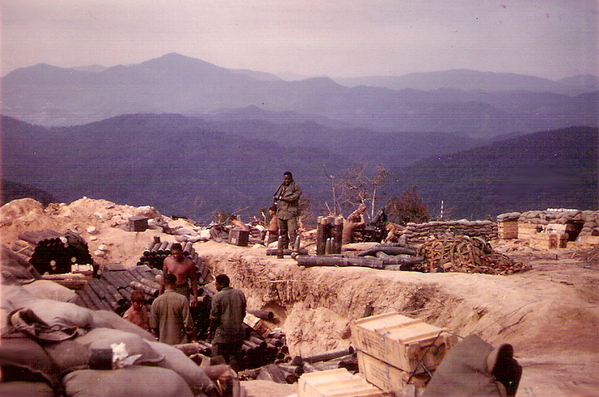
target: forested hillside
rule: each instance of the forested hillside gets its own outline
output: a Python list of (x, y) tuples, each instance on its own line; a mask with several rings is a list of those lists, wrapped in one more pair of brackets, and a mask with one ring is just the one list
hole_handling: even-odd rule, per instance
[(505, 212), (552, 208), (598, 209), (599, 205), (598, 163), (599, 155), (599, 133), (597, 128), (575, 127), (566, 129), (539, 132), (450, 155), (422, 160), (408, 167), (394, 169), (391, 175), (396, 194), (407, 186), (417, 186), (420, 194), (434, 212), (438, 213), (442, 199), (446, 210), (453, 211), (453, 217), (479, 218), (489, 215), (495, 215)]

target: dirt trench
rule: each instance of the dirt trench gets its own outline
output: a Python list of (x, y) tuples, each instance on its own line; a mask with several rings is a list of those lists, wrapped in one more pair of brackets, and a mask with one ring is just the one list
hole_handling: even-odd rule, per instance
[(364, 268), (300, 267), (292, 258), (280, 260), (265, 255), (265, 250), (260, 248), (250, 249), (209, 242), (200, 245), (197, 249), (214, 274), (225, 273), (230, 276), (234, 287), (242, 289), (248, 297), (249, 308), (272, 310), (280, 321), (276, 325), (286, 332), (291, 355), (308, 355), (351, 345), (351, 321), (363, 317), (367, 305), (371, 305), (375, 314), (398, 312), (447, 329), (462, 337), (475, 333), (491, 344), (511, 343), (524, 370), (518, 396), (564, 396), (580, 388), (599, 389), (599, 270), (586, 268), (565, 259), (530, 258), (534, 262), (533, 271), (509, 276), (452, 273), (434, 274), (383, 271)]

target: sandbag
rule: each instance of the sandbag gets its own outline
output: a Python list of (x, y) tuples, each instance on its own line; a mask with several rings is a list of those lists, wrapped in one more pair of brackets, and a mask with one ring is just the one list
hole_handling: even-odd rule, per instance
[(37, 341), (59, 342), (76, 337), (79, 333), (79, 328), (75, 326), (54, 325), (50, 326), (45, 321), (35, 314), (34, 310), (27, 308), (16, 310), (9, 315), (10, 323), (14, 330), (23, 333)]
[(29, 304), (39, 299), (34, 296), (28, 291), (21, 286), (17, 285), (0, 285), (1, 292), (0, 297), (1, 298), (0, 303), (1, 308), (7, 310), (5, 311), (11, 312), (19, 308), (25, 307), (29, 307)]
[(76, 292), (68, 288), (53, 281), (47, 280), (37, 280), (31, 283), (23, 285), (23, 288), (35, 297), (42, 299), (49, 299), (62, 302), (77, 303), (78, 299)]
[(476, 335), (470, 335), (450, 349), (437, 369), (424, 392), (423, 397), (498, 397), (515, 396), (522, 372), (521, 368), (513, 357), (513, 351), (510, 345), (505, 344), (496, 349)]
[(50, 326), (75, 326), (81, 328), (89, 328), (92, 322), (91, 310), (82, 307), (72, 303), (62, 302), (49, 299), (38, 299), (29, 303), (27, 306), (30, 309), (39, 317)]
[(0, 396), (13, 397), (55, 397), (54, 391), (48, 384), (41, 382), (27, 382), (13, 381), (11, 382), (0, 382)]
[(135, 334), (118, 330), (105, 328), (97, 328), (91, 330), (86, 334), (75, 339), (76, 342), (86, 346), (90, 349), (110, 349), (112, 344), (117, 344), (124, 343), (129, 356), (142, 355), (139, 359), (135, 361), (135, 364), (155, 364), (164, 359), (164, 356), (155, 351), (146, 340)]
[[(60, 376), (60, 372), (47, 354), (39, 344), (31, 339), (26, 337), (16, 338), (2, 339), (0, 346), (0, 365), (3, 369), (2, 374), (2, 381), (30, 381), (31, 375), (38, 375), (46, 381), (50, 385), (55, 388), (61, 388)], [(4, 371), (7, 367), (11, 367), (11, 371)]]
[(67, 397), (135, 397), (139, 396), (148, 397), (193, 397), (193, 394), (183, 378), (171, 370), (163, 368), (136, 365), (115, 370), (80, 370), (69, 373), (63, 379)]
[(61, 375), (63, 376), (76, 370), (89, 369), (90, 349), (85, 345), (78, 343), (73, 340), (67, 340), (62, 342), (56, 343), (45, 344), (42, 346), (44, 350)]
[(148, 341), (156, 341), (156, 338), (150, 333), (141, 328), (111, 311), (103, 310), (99, 310), (95, 311), (91, 311), (92, 319), (91, 328), (107, 328), (119, 330), (135, 334)]
[(180, 350), (170, 345), (158, 342), (149, 342), (150, 346), (159, 354), (165, 358), (157, 364), (159, 367), (171, 369), (181, 376), (185, 380), (193, 392), (206, 392), (215, 389), (215, 385), (202, 368), (201, 368)]

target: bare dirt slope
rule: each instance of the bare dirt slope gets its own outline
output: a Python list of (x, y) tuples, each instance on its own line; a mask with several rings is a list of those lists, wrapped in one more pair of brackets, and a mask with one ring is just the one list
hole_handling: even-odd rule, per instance
[[(599, 268), (582, 260), (574, 250), (536, 250), (495, 242), (496, 249), (533, 266), (529, 272), (507, 276), (450, 273), (436, 274), (385, 271), (362, 268), (301, 268), (290, 257), (282, 260), (266, 256), (265, 247), (240, 248), (212, 241), (193, 245), (215, 273), (228, 273), (234, 285), (247, 293), (250, 309), (272, 309), (280, 320), (277, 325), (286, 332), (292, 355), (304, 355), (351, 345), (350, 322), (363, 316), (366, 305), (372, 304), (375, 314), (396, 311), (447, 329), (463, 337), (474, 332), (491, 344), (511, 343), (524, 370), (518, 396), (567, 396), (574, 390), (599, 390)], [(173, 221), (156, 213), (153, 208), (122, 206), (102, 200), (83, 199), (66, 205), (52, 205), (46, 208), (31, 199), (19, 200), (0, 207), (0, 237), (4, 245), (11, 247), (22, 231), (50, 228), (60, 232), (76, 230), (87, 240), (93, 253), (102, 243), (110, 248), (103, 257), (94, 257), (97, 263), (121, 263), (127, 266), (134, 266), (142, 252), (157, 234), (165, 241), (174, 241), (174, 236), (162, 234), (158, 229), (134, 234), (120, 228), (130, 216), (143, 215), (162, 218), (171, 227), (181, 226), (185, 221)], [(271, 397), (288, 395), (273, 391)], [(93, 234), (87, 232), (89, 225), (96, 229)]]

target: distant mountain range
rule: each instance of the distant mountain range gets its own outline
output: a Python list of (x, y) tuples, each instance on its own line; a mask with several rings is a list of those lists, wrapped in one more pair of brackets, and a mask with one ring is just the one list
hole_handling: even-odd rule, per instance
[(566, 129), (539, 132), (494, 143), (490, 145), (416, 162), (407, 167), (394, 169), (389, 176), (399, 190), (415, 185), (433, 213), (439, 213), (440, 201), (444, 201), (445, 210), (453, 211), (453, 216), (480, 219), (487, 215), (495, 216), (499, 213), (556, 208), (598, 209), (599, 205), (599, 132), (598, 128), (575, 127)]
[(294, 81), (285, 81), (274, 75), (255, 71), (226, 69), (203, 61), (173, 53), (135, 65), (105, 68), (95, 67), (68, 69), (42, 64), (13, 71), (2, 78), (2, 114), (30, 123), (46, 126), (80, 125), (124, 114), (143, 113), (177, 113), (187, 115), (198, 115), (253, 110), (253, 119), (274, 122), (284, 114), (296, 119), (310, 120), (326, 126), (353, 127), (401, 134), (426, 132), (449, 133), (479, 138), (581, 125), (599, 127), (597, 79), (590, 76), (577, 76), (557, 82), (530, 76), (480, 72), (465, 70), (415, 74), (390, 78), (376, 77), (357, 80), (333, 80), (325, 77)]
[[(335, 128), (300, 119), (274, 123), (225, 112), (220, 119), (216, 114), (211, 120), (174, 114), (131, 114), (73, 127), (50, 128), (32, 125), (10, 117), (2, 117), (2, 178), (44, 190), (58, 199), (67, 202), (86, 196), (132, 205), (153, 205), (165, 214), (185, 215), (196, 220), (209, 221), (216, 210), (236, 211), (245, 216), (258, 214), (258, 210), (269, 205), (285, 170), (292, 171), (316, 214), (324, 213), (324, 202), (331, 202), (330, 181), (324, 173), (338, 175), (357, 163), (380, 164), (392, 170), (385, 192), (385, 199), (400, 195), (406, 187), (416, 186), (433, 212), (437, 210), (439, 201), (444, 199), (446, 208), (455, 208), (452, 217), (478, 218), (503, 212), (554, 207), (596, 208), (598, 204), (597, 192), (599, 172), (597, 168), (599, 133), (597, 128), (581, 127), (534, 133), (488, 144), (465, 137), (441, 133), (402, 135), (362, 129)], [(247, 108), (248, 115), (256, 113), (257, 109)]]
[(352, 87), (361, 85), (366, 86), (390, 88), (395, 90), (412, 89), (430, 91), (442, 89), (448, 89), (470, 91), (501, 92), (512, 91), (527, 91), (541, 93), (557, 93), (569, 95), (578, 95), (599, 90), (599, 77), (590, 75), (578, 75), (556, 81), (538, 77), (508, 73), (481, 72), (466, 69), (424, 73), (413, 73), (400, 76), (377, 76), (353, 78), (338, 78), (334, 80), (340, 84)]

